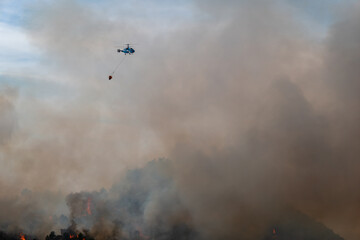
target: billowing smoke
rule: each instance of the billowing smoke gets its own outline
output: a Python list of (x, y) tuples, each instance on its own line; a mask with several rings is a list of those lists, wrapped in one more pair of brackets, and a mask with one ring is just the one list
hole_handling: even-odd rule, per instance
[(166, 239), (170, 239), (175, 231), (182, 231), (177, 238), (195, 236), (195, 231), (191, 228), (191, 219), (190, 215), (182, 204), (170, 173), (170, 162), (165, 160), (151, 161), (143, 168), (131, 170), (126, 175), (119, 184), (115, 184), (108, 192), (104, 189), (98, 192), (83, 192), (70, 194), (67, 198), (67, 203), (71, 211), (71, 229), (90, 229), (90, 234), (96, 239), (103, 239), (120, 238), (132, 239), (134, 234), (147, 238)]
[(4, 88), (0, 93), (0, 145), (4, 145), (5, 144), (9, 141), (11, 137), (17, 122), (16, 118), (16, 114), (14, 104), (13, 102), (16, 100), (16, 92), (14, 89)]
[[(189, 9), (193, 15), (182, 21), (171, 21), (172, 26), (134, 16), (113, 14), (125, 6), (111, 1), (110, 7), (84, 5), (81, 1), (62, 0), (52, 4), (43, 0), (30, 7), (26, 29), (34, 45), (43, 51), (43, 65), (53, 76), (55, 84), (71, 89), (59, 97), (43, 102), (35, 96), (18, 102), (4, 94), (0, 96), (0, 158), (5, 176), (0, 176), (0, 186), (11, 193), (9, 197), (2, 193), (0, 228), (7, 231), (25, 231), (38, 236), (45, 236), (52, 229), (68, 228), (74, 231), (86, 231), (96, 239), (131, 239), (135, 233), (143, 238), (168, 239), (262, 239), (278, 227), (293, 232), (292, 239), (304, 239), (304, 232), (318, 239), (339, 238), (330, 229), (346, 239), (358, 239), (360, 193), (356, 187), (359, 181), (360, 133), (359, 62), (360, 50), (359, 3), (344, 7), (334, 15), (335, 22), (321, 41), (300, 21), (291, 1), (193, 1)], [(128, 57), (112, 81), (107, 81), (107, 76), (119, 59), (112, 51), (113, 39), (142, 40), (134, 56)], [(155, 6), (151, 5), (140, 8), (145, 15)], [(25, 188), (32, 189), (18, 196), (13, 195)], [(169, 159), (146, 162), (161, 157)]]

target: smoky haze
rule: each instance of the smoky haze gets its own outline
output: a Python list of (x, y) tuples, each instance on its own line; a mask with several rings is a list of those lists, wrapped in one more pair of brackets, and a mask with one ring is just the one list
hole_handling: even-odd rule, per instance
[[(69, 94), (45, 103), (34, 96), (21, 100), (14, 89), (3, 91), (0, 96), (0, 158), (2, 165), (0, 180), (3, 213), (13, 218), (0, 217), (0, 225), (7, 229), (21, 228), (42, 236), (53, 228), (77, 225), (91, 228), (91, 233), (99, 239), (105, 239), (110, 236), (125, 236), (123, 231), (160, 225), (167, 229), (176, 224), (182, 223), (196, 230), (195, 236), (211, 239), (226, 239), (234, 236), (238, 239), (260, 239), (270, 225), (282, 218), (289, 211), (300, 211), (321, 222), (345, 239), (354, 240), (360, 237), (358, 212), (360, 199), (359, 184), (360, 104), (359, 58), (360, 54), (360, 5), (342, 6), (325, 38), (320, 40), (296, 16), (296, 9), (287, 1), (194, 1), (190, 8), (194, 16), (169, 25), (155, 25), (154, 31), (149, 31), (152, 23), (140, 18), (130, 20), (126, 16), (107, 17), (123, 7), (116, 2), (111, 8), (92, 8), (79, 1), (62, 0), (52, 4), (44, 0), (31, 5), (25, 28), (32, 42), (43, 55), (43, 65), (59, 85), (64, 85), (72, 89)], [(127, 57), (110, 83), (107, 77), (121, 57), (113, 53), (113, 40), (141, 42), (134, 56)], [(79, 219), (84, 213), (88, 199), (97, 203), (92, 217), (83, 223)], [(63, 220), (48, 220), (48, 215), (67, 215)], [(149, 160), (163, 157), (170, 159), (157, 162), (145, 163)], [(34, 218), (38, 219), (39, 227), (28, 224)], [(23, 189), (31, 189), (18, 196)], [(109, 190), (95, 191), (103, 187)]]

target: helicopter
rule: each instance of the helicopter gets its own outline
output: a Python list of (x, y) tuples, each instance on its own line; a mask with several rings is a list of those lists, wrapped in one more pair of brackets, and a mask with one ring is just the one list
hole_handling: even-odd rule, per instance
[[(117, 49), (117, 53), (118, 51), (119, 53), (122, 52), (126, 55), (127, 54), (132, 55), (135, 51), (131, 46), (130, 48), (130, 44), (124, 44), (127, 46), (123, 49)], [(111, 74), (110, 76), (109, 74), (109, 79), (110, 81), (113, 77), (113, 75), (122, 62), (125, 60), (125, 56), (119, 63), (116, 67), (115, 69)]]
[(130, 48), (130, 44), (126, 44), (126, 48), (122, 49), (117, 49), (117, 52), (122, 52), (126, 55), (127, 54), (132, 55), (135, 51), (131, 46)]

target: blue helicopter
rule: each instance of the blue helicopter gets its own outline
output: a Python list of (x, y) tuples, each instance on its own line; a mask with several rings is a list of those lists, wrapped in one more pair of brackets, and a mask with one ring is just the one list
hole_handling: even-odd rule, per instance
[[(122, 52), (126, 55), (127, 54), (132, 55), (135, 51), (131, 46), (130, 48), (130, 44), (125, 44), (126, 46), (126, 48), (122, 49), (117, 49), (117, 52)], [(114, 77), (112, 76), (120, 65), (125, 59), (125, 56), (119, 63), (116, 67), (115, 69), (111, 74), (110, 76), (109, 74), (109, 80), (110, 80)]]
[(126, 44), (126, 48), (122, 49), (117, 49), (117, 52), (122, 52), (126, 55), (127, 54), (132, 55), (135, 51), (131, 46), (130, 48), (130, 44)]

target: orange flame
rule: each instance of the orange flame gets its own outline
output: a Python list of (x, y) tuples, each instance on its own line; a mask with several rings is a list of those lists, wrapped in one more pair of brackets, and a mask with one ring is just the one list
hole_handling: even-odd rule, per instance
[(276, 229), (274, 227), (273, 229), (273, 233), (275, 236), (276, 232)]
[(70, 240), (71, 239), (75, 237), (75, 236), (70, 234), (69, 238), (70, 236)]
[(20, 240), (26, 240), (25, 236), (22, 234), (20, 234), (19, 238), (20, 236)]
[(87, 211), (88, 215), (91, 215), (91, 199), (89, 196), (87, 203)]

